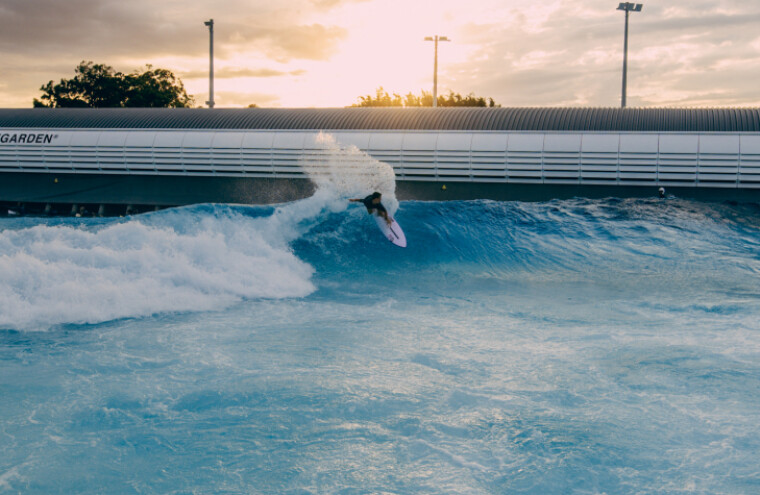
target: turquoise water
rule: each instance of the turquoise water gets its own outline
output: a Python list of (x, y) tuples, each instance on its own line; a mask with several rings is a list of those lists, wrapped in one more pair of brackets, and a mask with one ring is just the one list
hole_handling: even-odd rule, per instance
[(199, 205), (122, 219), (0, 218), (0, 493), (286, 493), (745, 494), (760, 493), (760, 208), (755, 205), (706, 204), (682, 200), (574, 200), (533, 203), (475, 201), (438, 203), (402, 202), (396, 214), (410, 245), (402, 250), (387, 243), (362, 208), (319, 195), (303, 201), (270, 207)]

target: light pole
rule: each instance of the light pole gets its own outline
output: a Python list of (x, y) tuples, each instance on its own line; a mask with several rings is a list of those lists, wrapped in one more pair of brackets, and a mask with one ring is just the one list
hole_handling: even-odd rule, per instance
[(437, 82), (438, 60), (438, 41), (451, 41), (445, 36), (440, 36), (436, 35), (433, 37), (425, 37), (424, 40), (427, 41), (434, 41), (435, 46), (434, 59), (434, 67), (433, 90), (433, 99), (432, 106), (437, 108)]
[(213, 63), (214, 59), (213, 46), (213, 36), (214, 20), (210, 19), (209, 21), (204, 22), (204, 26), (208, 26), (210, 39), (209, 60), (209, 99), (206, 103), (210, 108), (214, 108), (215, 103), (214, 100), (214, 67)]
[(628, 41), (629, 12), (641, 12), (643, 5), (641, 4), (636, 4), (629, 2), (624, 2), (619, 4), (617, 10), (625, 11), (624, 51), (623, 72), (622, 83), (622, 90), (621, 107), (626, 108), (627, 78), (627, 63)]

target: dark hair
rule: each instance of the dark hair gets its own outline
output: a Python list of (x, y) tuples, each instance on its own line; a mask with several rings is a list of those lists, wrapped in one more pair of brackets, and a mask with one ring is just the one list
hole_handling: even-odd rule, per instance
[(377, 192), (372, 192), (374, 193), (370, 196), (374, 199), (379, 198), (381, 197), (381, 193)]

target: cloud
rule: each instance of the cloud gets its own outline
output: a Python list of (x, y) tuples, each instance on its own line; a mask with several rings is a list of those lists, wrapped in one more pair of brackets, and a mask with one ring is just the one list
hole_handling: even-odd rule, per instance
[[(290, 76), (293, 77), (305, 74), (305, 70), (298, 70), (284, 71), (266, 68), (253, 69), (239, 68), (227, 68), (215, 69), (214, 77), (220, 79), (245, 78), (266, 78)], [(189, 71), (180, 73), (180, 76), (184, 79), (207, 78), (209, 74), (207, 70), (203, 71)]]
[[(471, 59), (443, 68), (444, 76), (476, 73), (477, 77), (467, 81), (471, 86), (451, 89), (458, 91), (471, 91), (494, 98), (505, 106), (549, 105), (619, 106), (622, 66), (623, 16), (606, 2), (594, 1), (572, 10), (557, 9), (543, 16), (538, 22), (529, 23), (530, 9), (514, 10), (505, 18), (491, 20), (484, 24), (472, 23), (463, 27), (457, 38), (472, 45)], [(754, 83), (760, 75), (760, 45), (754, 28), (760, 21), (760, 4), (751, 6), (738, 1), (705, 1), (689, 3), (689, 8), (667, 8), (646, 4), (642, 13), (631, 14), (630, 33), (628, 95), (629, 104), (652, 106), (658, 105), (723, 105), (752, 104), (760, 100), (760, 95)]]
[(243, 49), (255, 43), (280, 60), (301, 59), (323, 60), (333, 52), (336, 43), (344, 37), (346, 32), (343, 28), (312, 23), (302, 24), (303, 11), (299, 2), (285, 2), (282, 7), (273, 9), (270, 5), (231, 0), (216, 2), (217, 7), (210, 12), (203, 12), (202, 3), (189, 1), (178, 8), (176, 2), (166, 3), (149, 0), (134, 0), (127, 2), (115, 0), (4, 0), (0, 12), (0, 53), (11, 52), (37, 56), (76, 54), (75, 59), (100, 59), (126, 55), (135, 58), (141, 56), (200, 55), (208, 51), (208, 38), (203, 22), (216, 12), (222, 14), (215, 17), (215, 38), (221, 55)]
[(77, 59), (88, 58), (89, 54), (96, 56), (141, 52), (160, 53), (172, 52), (186, 45), (191, 31), (200, 31), (202, 25), (196, 29), (177, 21), (162, 21), (160, 12), (141, 1), (122, 4), (113, 1), (93, 0), (67, 0), (63, 2), (55, 0), (5, 0), (4, 10), (0, 10), (0, 22), (3, 26), (0, 36), (0, 50), (6, 52), (11, 51), (40, 57), (78, 53)]
[(315, 7), (322, 10), (331, 10), (340, 6), (348, 4), (368, 2), (370, 0), (313, 0), (312, 2)]
[[(1, 0), (0, 12), (0, 69), (3, 79), (12, 83), (0, 96), (2, 106), (26, 106), (39, 95), (38, 88), (46, 81), (72, 77), (74, 68), (83, 60), (111, 65), (117, 70), (129, 72), (148, 63), (171, 70), (182, 77), (199, 77), (208, 57), (208, 30), (202, 23), (212, 17), (215, 21), (215, 55), (218, 67), (216, 75), (221, 78), (272, 78), (303, 75), (305, 71), (279, 65), (292, 61), (326, 61), (347, 33), (346, 28), (329, 25), (329, 18), (315, 23), (314, 15), (342, 5), (359, 3), (363, 0), (289, 0), (274, 2), (243, 0), (218, 0), (212, 4), (197, 0), (176, 1), (132, 0)], [(256, 69), (225, 68), (224, 60), (234, 60), (237, 65), (255, 63)]]
[(287, 62), (294, 59), (311, 60), (326, 60), (335, 52), (339, 42), (347, 37), (347, 30), (341, 27), (327, 26), (320, 24), (300, 25), (280, 25), (244, 24), (236, 23), (225, 27), (226, 33), (220, 39), (221, 45), (230, 52), (245, 50), (259, 50), (278, 62)]

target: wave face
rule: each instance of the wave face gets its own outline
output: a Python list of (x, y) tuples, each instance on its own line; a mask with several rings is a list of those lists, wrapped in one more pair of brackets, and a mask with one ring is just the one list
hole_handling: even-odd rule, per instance
[(756, 205), (706, 204), (682, 200), (574, 200), (533, 203), (479, 201), (434, 203), (401, 202), (395, 214), (410, 243), (404, 250), (387, 243), (362, 205), (349, 204), (345, 198), (382, 185), (379, 174), (345, 187), (326, 181), (313, 198), (277, 206), (199, 205), (122, 219), (3, 218), (0, 230), (0, 492), (49, 493), (579, 493), (751, 493), (756, 491), (760, 389), (760, 208)]
[(504, 203), (485, 201), (432, 203), (406, 202), (398, 218), (411, 241), (407, 250), (391, 249), (361, 206), (351, 206), (333, 192), (275, 207), (205, 205), (173, 209), (130, 219), (48, 220), (5, 220), (9, 227), (0, 232), (0, 271), (4, 274), (0, 296), (0, 328), (32, 330), (68, 323), (91, 323), (163, 313), (222, 309), (243, 300), (305, 297), (319, 289), (350, 293), (370, 278), (377, 289), (389, 294), (423, 291), (458, 294), (464, 289), (487, 292), (512, 284), (588, 284), (637, 293), (660, 293), (707, 301), (714, 290), (750, 283), (743, 289), (750, 290), (760, 269), (757, 258), (758, 242), (753, 206), (718, 206), (675, 200), (579, 200), (545, 203)]

